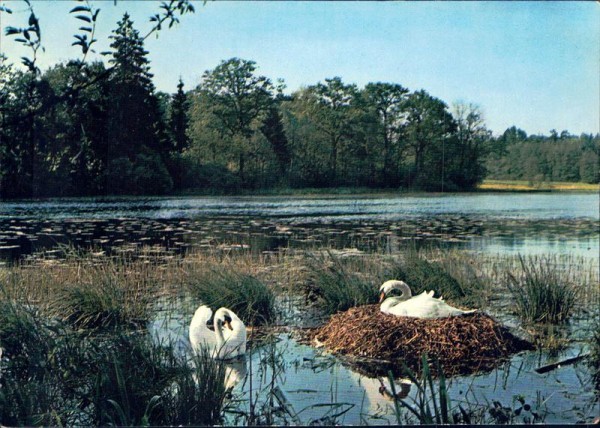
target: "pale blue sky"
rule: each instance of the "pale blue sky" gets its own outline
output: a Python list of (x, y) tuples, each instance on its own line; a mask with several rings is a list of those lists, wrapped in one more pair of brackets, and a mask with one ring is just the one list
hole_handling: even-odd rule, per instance
[[(346, 82), (362, 86), (371, 81), (397, 82), (413, 90), (423, 89), (450, 104), (458, 100), (475, 103), (482, 108), (489, 128), (497, 135), (513, 124), (532, 134), (566, 129), (575, 134), (600, 131), (600, 5), (596, 2), (228, 2), (195, 3), (196, 14), (183, 16), (180, 26), (162, 32), (158, 39), (151, 37), (146, 43), (157, 89), (173, 93), (180, 75), (189, 89), (197, 85), (204, 71), (215, 67), (221, 61), (235, 56), (256, 61), (259, 73), (274, 79), (283, 77), (290, 91), (338, 75)], [(46, 52), (39, 57), (42, 68), (81, 54), (69, 44), (80, 22), (69, 16), (68, 11), (77, 4), (71, 1), (32, 1), (41, 22)], [(158, 1), (118, 1), (115, 7), (112, 0), (92, 3), (100, 8), (97, 51), (108, 50), (108, 36), (126, 9), (143, 35), (150, 28), (149, 17), (159, 6)], [(0, 1), (14, 10), (13, 15), (0, 14), (1, 26), (24, 26), (28, 17), (24, 1)], [(2, 34), (0, 47), (15, 63), (24, 54), (15, 43)]]

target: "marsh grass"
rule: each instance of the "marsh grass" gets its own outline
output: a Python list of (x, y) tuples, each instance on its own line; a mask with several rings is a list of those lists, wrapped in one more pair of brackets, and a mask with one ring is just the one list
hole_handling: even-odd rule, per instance
[(527, 257), (519, 256), (520, 271), (515, 273), (509, 271), (505, 272), (507, 286), (514, 300), (517, 313), (524, 321), (534, 323), (561, 323), (567, 321), (573, 312), (578, 294), (578, 289), (575, 281), (578, 275), (568, 266), (557, 266), (554, 259), (546, 257)]
[(600, 399), (600, 319), (593, 324), (594, 331), (592, 336), (590, 339), (590, 350), (589, 365), (592, 375), (592, 379), (594, 383), (596, 394), (597, 399)]
[(364, 274), (371, 267), (366, 265), (363, 260), (342, 259), (329, 253), (327, 258), (315, 258), (310, 261), (311, 280), (312, 286), (310, 292), (317, 298), (325, 312), (330, 313), (347, 310), (352, 307), (368, 304), (376, 303), (378, 298), (378, 288), (380, 280), (376, 274), (374, 278)]
[(447, 299), (461, 299), (481, 286), (480, 281), (473, 270), (465, 263), (461, 263), (462, 270), (454, 266), (446, 252), (436, 256), (437, 261), (430, 261), (424, 253), (414, 250), (408, 250), (405, 255), (390, 267), (388, 277), (405, 281), (411, 288), (413, 296), (429, 289), (435, 291), (437, 297), (442, 296)]
[(147, 306), (149, 299), (132, 296), (123, 285), (109, 278), (103, 278), (98, 282), (92, 285), (84, 284), (78, 284), (66, 286), (58, 292), (50, 306), (50, 313), (56, 316), (78, 328), (93, 328), (142, 327), (148, 320), (149, 316)]
[[(213, 425), (220, 423), (225, 397), (225, 364), (211, 358), (208, 352), (201, 352), (190, 365), (184, 357), (177, 356), (172, 345), (155, 343), (143, 332), (126, 333), (112, 330), (109, 334), (91, 335), (72, 330), (67, 326), (53, 325), (50, 330), (27, 324), (29, 315), (19, 314), (24, 320), (13, 325), (28, 327), (28, 337), (23, 332), (20, 337), (28, 342), (26, 346), (14, 347), (5, 336), (14, 330), (4, 328), (1, 339), (4, 350), (0, 368), (0, 424), (12, 426), (26, 425), (109, 426)], [(30, 347), (36, 349), (35, 353), (27, 351)]]
[(420, 377), (405, 365), (403, 366), (403, 370), (417, 390), (412, 403), (404, 399), (398, 397), (395, 390), (392, 373), (387, 376), (391, 386), (394, 399), (397, 422), (402, 425), (401, 414), (401, 408), (406, 409), (421, 424), (453, 424), (461, 420), (466, 423), (470, 423), (469, 414), (459, 407), (462, 414), (454, 414), (451, 406), (451, 402), (445, 377), (438, 361), (434, 361), (437, 379), (435, 379), (429, 364), (426, 353), (421, 356), (421, 373)]
[(213, 359), (208, 349), (201, 348), (199, 352), (195, 354), (191, 362), (192, 370), (182, 370), (169, 388), (167, 393), (162, 395), (162, 399), (165, 415), (165, 421), (172, 425), (180, 426), (199, 425), (214, 425), (221, 422), (224, 409), (229, 392), (225, 386), (226, 374), (226, 364), (222, 361)]
[(271, 323), (275, 320), (275, 297), (271, 289), (264, 283), (255, 277), (247, 274), (233, 271), (226, 265), (213, 265), (203, 272), (199, 272), (189, 278), (188, 287), (192, 295), (200, 302), (211, 307), (214, 311), (223, 306), (232, 310), (248, 325), (261, 325)]

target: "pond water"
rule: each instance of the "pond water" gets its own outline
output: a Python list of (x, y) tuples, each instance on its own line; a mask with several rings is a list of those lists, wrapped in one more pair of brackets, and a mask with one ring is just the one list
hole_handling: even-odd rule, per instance
[[(289, 248), (354, 248), (364, 251), (398, 252), (406, 245), (434, 244), (494, 255), (545, 254), (578, 256), (597, 261), (600, 253), (599, 218), (599, 195), (592, 193), (486, 194), (344, 196), (328, 197), (223, 197), (72, 199), (5, 202), (0, 204), (0, 264), (27, 257), (62, 258), (67, 247), (92, 249), (99, 254), (142, 254), (141, 247), (182, 255), (191, 250), (220, 249), (224, 251), (250, 250), (254, 252), (276, 251)], [(286, 414), (275, 415), (274, 423), (385, 424), (396, 422), (393, 404), (380, 393), (381, 380), (365, 376), (339, 359), (298, 341), (290, 333), (280, 332), (272, 345), (258, 345), (243, 359), (231, 365), (230, 371), (236, 378), (231, 405), (248, 412), (251, 400), (259, 413), (272, 400), (275, 389), (290, 407)], [(450, 395), (453, 402), (483, 412), (489, 420), (489, 410), (495, 403), (515, 410), (520, 406), (519, 395), (550, 423), (590, 422), (600, 410), (591, 385), (589, 369), (584, 361), (544, 374), (537, 374), (534, 368), (587, 351), (585, 341), (575, 339), (563, 353), (551, 355), (532, 352), (518, 354), (491, 373), (450, 379)], [(175, 340), (182, 352), (188, 352), (187, 329), (194, 308), (181, 308), (171, 312), (161, 311), (148, 329), (161, 340)], [(234, 424), (239, 422), (239, 414), (230, 412), (225, 422)], [(406, 399), (410, 402), (417, 396), (414, 386)], [(513, 422), (523, 422), (523, 413)], [(287, 328), (297, 327), (288, 321)]]
[[(396, 424), (396, 415), (393, 402), (379, 391), (382, 385), (391, 390), (388, 378), (369, 377), (355, 367), (313, 346), (301, 343), (294, 334), (280, 331), (272, 342), (254, 344), (245, 356), (227, 363), (228, 385), (234, 389), (229, 403), (230, 411), (225, 413), (227, 425), (242, 425), (248, 422), (240, 413), (248, 414), (252, 403), (255, 414), (261, 415), (263, 422), (280, 425), (286, 424), (303, 425), (313, 424), (376, 425)], [(588, 366), (584, 361), (542, 374), (536, 373), (535, 368), (586, 352), (584, 342), (574, 342), (569, 348), (556, 355), (536, 352), (523, 352), (513, 356), (493, 371), (472, 376), (459, 376), (448, 379), (448, 390), (453, 409), (459, 405), (472, 414), (473, 423), (500, 423), (489, 416), (496, 403), (506, 410), (518, 411), (526, 403), (532, 409), (513, 416), (512, 423), (534, 422), (534, 415), (539, 415), (535, 422), (556, 423), (590, 423), (600, 410), (600, 404), (595, 397)], [(189, 355), (188, 326), (190, 317), (182, 314), (193, 311), (192, 302), (187, 301), (159, 314), (149, 325), (149, 332), (159, 341), (176, 343), (178, 351)], [(415, 407), (417, 398), (417, 388), (413, 384), (404, 400)], [(401, 408), (401, 421), (415, 423), (414, 419), (405, 419), (410, 415), (406, 408)], [(274, 411), (282, 406), (282, 401), (279, 397), (284, 397), (288, 412)], [(396, 380), (396, 390), (401, 391), (400, 380)]]
[(134, 252), (143, 246), (153, 246), (178, 255), (192, 249), (222, 248), (226, 250), (248, 248), (255, 252), (274, 251), (284, 248), (357, 248), (364, 251), (396, 251), (408, 243), (431, 243), (493, 253), (528, 253), (535, 254), (547, 252), (597, 258), (600, 251), (599, 226), (599, 195), (592, 193), (550, 193), (534, 194), (487, 193), (414, 196), (254, 197), (121, 198), (99, 199), (65, 199), (4, 202), (0, 204), (0, 260), (15, 260), (25, 255), (42, 254), (46, 257), (60, 257), (65, 245), (77, 248), (90, 248), (107, 253)]

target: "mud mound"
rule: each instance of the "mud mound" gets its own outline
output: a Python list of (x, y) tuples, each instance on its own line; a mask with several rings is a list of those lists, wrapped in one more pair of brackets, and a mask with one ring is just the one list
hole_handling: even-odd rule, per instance
[(530, 343), (516, 337), (490, 317), (482, 313), (438, 319), (423, 319), (395, 316), (381, 313), (378, 305), (364, 305), (332, 316), (329, 322), (322, 327), (313, 331), (313, 339), (322, 343), (330, 352), (365, 359), (384, 360), (399, 364), (403, 361), (409, 368), (418, 371), (422, 354), (426, 353), (430, 357), (437, 357), (446, 375), (459, 374), (468, 374), (493, 368), (513, 353), (534, 347)]

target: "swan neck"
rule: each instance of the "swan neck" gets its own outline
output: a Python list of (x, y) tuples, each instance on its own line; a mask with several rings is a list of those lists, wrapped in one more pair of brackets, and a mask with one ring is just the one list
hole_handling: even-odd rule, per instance
[(401, 295), (398, 299), (405, 300), (406, 300), (412, 297), (412, 293), (410, 288), (407, 284), (403, 283), (396, 284), (396, 288), (401, 291)]
[(216, 316), (213, 322), (213, 323), (213, 324), (215, 332), (217, 338), (217, 342), (219, 347), (223, 345), (225, 341), (222, 329), (223, 328), (222, 324), (218, 322), (218, 318)]

